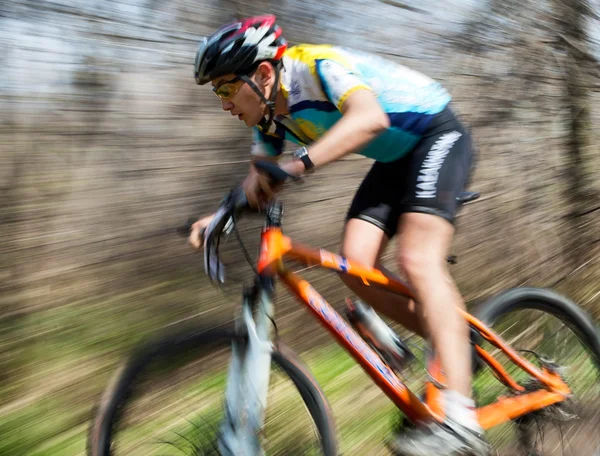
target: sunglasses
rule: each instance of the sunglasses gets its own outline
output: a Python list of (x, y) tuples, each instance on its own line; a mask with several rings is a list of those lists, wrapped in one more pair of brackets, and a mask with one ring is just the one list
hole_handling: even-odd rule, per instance
[(235, 96), (242, 86), (242, 84), (236, 84), (238, 81), (243, 80), (243, 76), (238, 76), (234, 78), (234, 79), (220, 83), (220, 84), (212, 89), (216, 96), (223, 100), (228, 100)]

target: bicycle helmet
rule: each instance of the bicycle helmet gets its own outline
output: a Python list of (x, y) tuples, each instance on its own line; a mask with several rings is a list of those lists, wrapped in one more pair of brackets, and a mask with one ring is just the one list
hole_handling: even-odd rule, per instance
[(269, 116), (261, 122), (261, 129), (268, 129), (272, 122), (275, 100), (277, 91), (273, 90), (268, 101), (265, 96), (248, 77), (257, 67), (260, 62), (269, 61), (274, 65), (276, 72), (275, 88), (279, 83), (279, 71), (281, 67), (281, 59), (287, 47), (287, 42), (282, 36), (282, 29), (274, 23), (276, 18), (273, 14), (246, 18), (224, 25), (209, 37), (204, 37), (200, 43), (195, 57), (194, 72), (196, 84), (203, 85), (214, 79), (227, 74), (234, 74), (240, 76), (259, 96), (269, 109)]

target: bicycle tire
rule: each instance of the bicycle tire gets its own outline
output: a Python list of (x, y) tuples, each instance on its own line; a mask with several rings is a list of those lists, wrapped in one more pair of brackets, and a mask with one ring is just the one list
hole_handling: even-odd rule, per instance
[[(154, 360), (167, 356), (181, 356), (192, 352), (199, 357), (219, 348), (231, 347), (233, 340), (241, 338), (247, 341), (247, 336), (238, 334), (231, 328), (215, 328), (209, 329), (193, 328), (180, 330), (159, 337), (140, 346), (121, 367), (114, 376), (93, 413), (93, 419), (89, 430), (87, 447), (89, 456), (113, 456), (111, 449), (113, 434), (120, 420), (120, 412), (130, 399), (137, 380), (148, 364)], [(323, 392), (308, 370), (284, 343), (278, 342), (274, 348), (272, 360), (292, 382), (300, 394), (318, 433), (322, 452), (326, 456), (337, 456), (337, 443), (333, 415)]]
[[(527, 309), (534, 309), (549, 313), (568, 322), (577, 330), (583, 341), (590, 349), (600, 369), (600, 334), (591, 317), (575, 303), (559, 294), (547, 289), (528, 287), (506, 290), (495, 296), (478, 307), (473, 315), (485, 324), (491, 327), (498, 318), (514, 310)], [(483, 365), (473, 365), (474, 371), (478, 371)], [(480, 338), (476, 336), (474, 342), (479, 342)]]
[[(483, 303), (473, 314), (485, 324), (494, 330), (499, 330), (494, 325), (502, 326), (502, 321), (506, 322), (503, 328), (509, 331), (513, 328), (517, 333), (531, 321), (543, 326), (536, 318), (540, 316), (549, 315), (567, 328), (583, 346), (585, 354), (590, 360), (586, 365), (595, 370), (596, 383), (594, 383), (594, 373), (590, 374), (592, 385), (597, 385), (600, 380), (600, 335), (598, 329), (589, 315), (570, 300), (550, 290), (527, 287), (508, 290)], [(554, 335), (558, 343), (546, 344), (531, 327), (532, 333), (519, 339), (519, 344), (526, 343), (537, 344), (544, 347), (554, 346), (558, 351), (561, 343), (568, 345), (567, 341), (562, 339), (563, 333)], [(551, 415), (548, 410), (544, 409), (545, 416), (539, 411), (513, 421), (517, 425), (529, 422), (538, 426), (538, 431), (542, 432), (542, 439), (547, 438), (539, 428), (544, 418), (548, 424), (551, 420), (547, 418)], [(597, 386), (592, 386), (586, 391), (590, 391), (594, 398), (587, 403), (587, 407), (592, 409), (595, 414), (589, 418), (592, 424), (600, 421), (598, 414), (593, 404), (600, 400)], [(537, 440), (533, 444), (535, 450), (529, 450), (525, 454), (546, 454), (547, 449), (537, 450)], [(475, 374), (481, 371), (483, 364), (479, 363), (473, 365)], [(598, 442), (590, 443), (590, 448), (599, 451)], [(524, 316), (532, 320), (523, 321), (518, 320), (519, 316)], [(479, 343), (481, 339), (477, 337), (473, 340)], [(546, 334), (551, 332), (545, 329), (541, 331)], [(564, 454), (564, 442), (560, 442)], [(561, 429), (560, 440), (564, 437)], [(585, 454), (580, 450), (577, 454)], [(514, 349), (520, 348), (513, 345)], [(567, 445), (572, 445), (568, 440)], [(555, 452), (548, 454), (559, 454)], [(586, 406), (582, 405), (581, 410)]]

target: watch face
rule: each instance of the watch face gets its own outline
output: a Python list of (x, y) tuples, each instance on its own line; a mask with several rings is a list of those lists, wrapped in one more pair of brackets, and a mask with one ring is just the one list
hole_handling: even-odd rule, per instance
[(308, 154), (306, 148), (300, 148), (294, 152), (294, 156), (297, 158), (300, 158)]

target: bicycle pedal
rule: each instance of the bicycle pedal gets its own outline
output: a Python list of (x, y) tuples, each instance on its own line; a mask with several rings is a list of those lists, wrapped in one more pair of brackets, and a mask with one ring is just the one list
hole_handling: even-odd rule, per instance
[(349, 298), (346, 298), (346, 316), (352, 325), (372, 348), (393, 368), (399, 371), (404, 369), (408, 363), (417, 358), (409, 348), (393, 329), (388, 326), (376, 313), (371, 307), (358, 300), (353, 301)]

